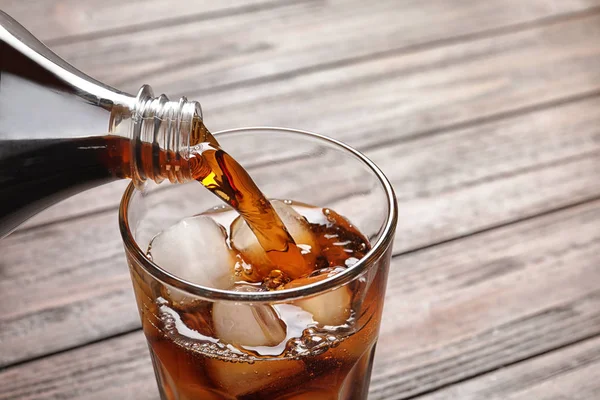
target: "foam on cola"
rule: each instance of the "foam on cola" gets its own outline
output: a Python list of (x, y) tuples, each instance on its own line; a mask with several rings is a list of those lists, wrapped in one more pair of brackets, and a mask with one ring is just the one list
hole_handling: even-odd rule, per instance
[[(279, 304), (255, 304), (207, 301), (155, 282), (148, 286), (134, 277), (134, 286), (163, 399), (364, 399), (381, 311), (381, 295), (386, 276), (364, 276), (346, 285), (324, 293)], [(207, 131), (197, 135), (207, 139), (195, 144), (191, 160), (195, 178), (228, 204), (185, 219), (155, 236), (148, 249), (148, 256), (163, 268), (182, 278), (207, 287), (248, 292), (279, 290), (297, 287), (321, 281), (350, 267), (366, 254), (370, 247), (368, 240), (345, 218), (332, 210), (286, 200), (267, 200), (241, 166), (223, 150)]]

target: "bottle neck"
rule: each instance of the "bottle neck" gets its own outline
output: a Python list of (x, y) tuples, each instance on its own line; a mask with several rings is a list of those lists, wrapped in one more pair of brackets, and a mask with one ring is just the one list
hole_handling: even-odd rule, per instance
[(189, 160), (190, 146), (197, 142), (198, 127), (202, 126), (202, 112), (199, 102), (189, 101), (183, 96), (179, 101), (170, 101), (164, 94), (157, 97), (153, 96), (152, 89), (145, 84), (139, 91), (131, 107), (114, 107), (109, 125), (111, 135), (117, 135), (128, 138), (130, 142), (129, 165), (123, 165), (130, 171), (122, 171), (131, 178), (137, 187), (142, 187), (148, 179), (159, 183), (167, 179), (174, 183), (182, 183), (192, 179), (190, 171)]

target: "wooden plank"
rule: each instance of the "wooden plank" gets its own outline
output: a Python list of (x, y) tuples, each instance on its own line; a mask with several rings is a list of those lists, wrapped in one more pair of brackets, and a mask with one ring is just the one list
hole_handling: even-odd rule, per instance
[[(0, 292), (6, 297), (0, 306), (0, 366), (16, 361), (87, 342), (104, 337), (111, 332), (123, 332), (139, 326), (139, 320), (131, 287), (131, 283), (120, 240), (115, 215), (111, 213), (100, 218), (91, 218), (52, 226), (23, 235), (22, 240), (7, 238), (0, 246), (3, 255), (0, 261)], [(59, 239), (57, 243), (52, 237)]]
[(490, 400), (521, 399), (579, 399), (584, 400), (597, 398), (600, 393), (600, 383), (597, 378), (600, 372), (600, 338), (597, 337), (506, 368), (500, 369), (476, 378), (421, 397), (416, 398), (420, 400), (471, 400), (486, 399)]
[(579, 400), (596, 399), (600, 394), (600, 385), (597, 378), (600, 371), (598, 364), (596, 364), (582, 369), (581, 371), (574, 372), (568, 375), (564, 375), (553, 381), (533, 388), (525, 392), (513, 396), (508, 400), (524, 400), (528, 399), (551, 400), (562, 399)]
[[(600, 167), (598, 131), (600, 99), (591, 99), (580, 103), (453, 132), (446, 135), (428, 137), (418, 142), (407, 142), (372, 153), (373, 159), (389, 173), (400, 199), (400, 223), (394, 247), (396, 253), (447, 240), (600, 196), (600, 182), (596, 175)], [(117, 226), (116, 211), (110, 211), (22, 232), (9, 237), (0, 243), (1, 261), (0, 289), (5, 299), (0, 305), (0, 365), (73, 346), (132, 328), (138, 324)], [(264, 185), (266, 193), (277, 189), (273, 168), (265, 167), (252, 172)], [(171, 200), (184, 209), (195, 209), (195, 196), (180, 196)], [(120, 315), (101, 324), (85, 315)], [(302, 196), (302, 188), (292, 187), (290, 197)], [(37, 339), (43, 334), (46, 339), (42, 342)]]
[[(247, 88), (212, 94), (210, 105), (218, 107), (205, 113), (212, 126), (274, 125), (313, 129), (366, 149), (391, 141), (436, 134), (452, 127), (475, 125), (479, 121), (511, 116), (521, 107), (541, 108), (555, 106), (554, 100), (600, 89), (600, 71), (595, 66), (600, 64), (600, 44), (594, 39), (600, 32), (600, 15), (589, 18), (540, 28), (516, 34), (381, 60), (282, 81), (266, 83), (255, 90)], [(123, 184), (116, 184), (114, 192), (105, 187), (98, 196), (94, 190), (50, 211), (30, 224), (47, 223), (55, 219), (117, 205)], [(376, 158), (373, 152), (367, 150), (367, 155)]]
[(600, 333), (600, 293), (596, 284), (600, 271), (598, 264), (600, 255), (596, 245), (600, 232), (594, 221), (600, 216), (599, 201), (461, 240), (400, 258), (389, 278), (385, 317), (382, 326), (372, 390), (372, 399), (405, 399), (528, 358)]
[[(220, 19), (293, 6), (300, 4), (297, 14), (310, 11), (318, 18), (327, 13), (339, 12), (339, 20), (327, 19), (329, 32), (338, 27), (342, 28), (341, 17), (351, 21), (361, 18), (360, 12), (370, 11), (361, 7), (361, 3), (350, 0), (323, 3), (313, 0), (299, 0), (284, 2), (260, 0), (230, 0), (215, 2), (203, 0), (170, 2), (168, 5), (159, 0), (121, 2), (114, 0), (91, 0), (84, 3), (76, 0), (0, 0), (0, 8), (23, 24), (41, 39), (52, 44), (87, 40), (97, 37), (103, 37), (214, 20), (217, 25)], [(401, 2), (396, 1), (394, 9), (387, 6), (386, 12), (391, 12), (388, 22), (401, 20), (410, 38), (425, 34), (428, 40), (443, 37), (439, 33), (461, 35), (480, 30), (514, 25), (544, 18), (551, 18), (559, 15), (584, 11), (597, 6), (596, 2), (572, 0), (532, 1), (525, 4), (514, 1), (505, 2), (493, 1), (483, 4), (473, 1), (465, 1), (451, 5), (439, 0), (421, 4), (406, 0)], [(439, 18), (438, 24), (422, 29), (432, 18)], [(369, 26), (371, 31), (385, 29), (379, 26)]]
[(128, 1), (110, 0), (88, 0), (84, 2), (77, 0), (0, 0), (0, 9), (9, 14), (42, 40), (51, 42), (80, 40), (90, 37), (130, 32), (142, 29), (151, 29), (163, 26), (171, 26), (192, 21), (221, 18), (258, 9), (276, 8), (279, 4), (263, 0), (225, 0), (215, 1), (201, 0), (189, 1), (181, 0), (166, 2), (159, 0)]
[[(339, 68), (332, 68), (270, 81), (250, 87), (242, 87), (216, 92), (207, 89), (194, 96), (193, 83), (187, 82), (185, 93), (202, 101), (207, 125), (213, 129), (242, 126), (270, 125), (295, 127), (332, 136), (358, 148), (371, 148), (392, 142), (432, 134), (453, 127), (468, 125), (558, 103), (564, 100), (600, 90), (600, 72), (595, 66), (600, 64), (600, 45), (593, 38), (600, 36), (600, 15), (594, 14), (584, 18), (546, 25), (523, 31), (420, 51), (372, 58), (368, 61)], [(185, 81), (185, 74), (177, 76)]]
[[(3, 371), (2, 375), (5, 380), (0, 387), (0, 400), (48, 399), (124, 399), (147, 399), (158, 400), (158, 393), (147, 347), (141, 330), (125, 336), (84, 347), (74, 351), (54, 356)], [(33, 384), (36, 375), (40, 380)], [(54, 368), (48, 364), (54, 362)], [(70, 356), (77, 355), (76, 359)]]
[[(600, 257), (596, 245), (600, 237), (600, 201), (590, 203), (453, 242), (393, 260), (370, 399), (403, 399), (510, 364), (600, 334), (600, 295), (596, 283), (600, 277), (600, 271), (597, 267)], [(4, 370), (0, 374), (1, 398), (38, 399), (77, 398), (83, 394), (90, 399), (106, 398), (117, 391), (123, 399), (155, 399), (149, 388), (154, 386), (145, 344), (139, 331), (68, 352)]]
[[(208, 20), (144, 30), (131, 34), (103, 36), (73, 43), (50, 43), (53, 49), (74, 65), (98, 79), (134, 94), (142, 83), (151, 83), (157, 91), (189, 95), (218, 86), (263, 81), (269, 77), (278, 77), (286, 82), (298, 72), (305, 72), (376, 59), (381, 56), (403, 53), (484, 36), (488, 36), (534, 25), (536, 21), (550, 22), (571, 14), (577, 15), (595, 11), (600, 1), (560, 0), (531, 0), (527, 2), (516, 0), (497, 0), (483, 2), (472, 0), (450, 3), (445, 0), (422, 2), (412, 1), (382, 0), (369, 4), (358, 0), (320, 2), (316, 1), (294, 2), (288, 6), (230, 16), (216, 20)], [(388, 67), (383, 63), (376, 71), (385, 73)], [(212, 106), (206, 95), (205, 105)], [(343, 77), (340, 73), (333, 82)]]

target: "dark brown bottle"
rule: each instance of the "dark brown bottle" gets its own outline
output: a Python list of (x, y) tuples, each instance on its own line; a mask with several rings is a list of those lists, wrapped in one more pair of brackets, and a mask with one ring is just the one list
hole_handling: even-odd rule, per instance
[(190, 180), (188, 158), (190, 143), (197, 144), (205, 139), (195, 136), (210, 133), (197, 127), (202, 123), (201, 105), (183, 98), (178, 101), (170, 101), (163, 95), (155, 98), (149, 86), (143, 86), (136, 96), (121, 92), (90, 78), (58, 57), (9, 16), (0, 11), (0, 239), (31, 216), (49, 206), (71, 195), (116, 179), (130, 178), (139, 186), (149, 179), (159, 182), (165, 179), (178, 182)]

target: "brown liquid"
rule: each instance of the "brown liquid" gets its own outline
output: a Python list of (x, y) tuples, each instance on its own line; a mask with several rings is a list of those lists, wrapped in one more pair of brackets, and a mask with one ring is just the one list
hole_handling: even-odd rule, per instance
[(257, 238), (260, 244), (273, 264), (288, 277), (294, 279), (308, 274), (314, 270), (314, 265), (308, 264), (278, 215), (264, 195), (241, 165), (221, 148), (216, 140), (205, 127), (201, 120), (196, 118), (192, 136), (192, 151), (190, 157), (190, 168), (191, 176), (234, 209), (242, 216)]
[[(168, 294), (161, 286), (149, 287), (139, 279), (133, 281), (142, 314), (143, 327), (150, 344), (151, 352), (164, 398), (169, 400), (180, 399), (327, 399), (354, 400), (365, 399), (381, 313), (386, 268), (382, 266), (372, 278), (357, 281), (336, 291), (347, 297), (348, 312), (332, 326), (321, 323), (304, 324), (298, 317), (296, 310), (275, 306), (279, 318), (286, 325), (289, 339), (271, 346), (252, 346), (220, 340), (218, 328), (215, 324), (215, 303), (204, 301), (181, 302), (169, 299)], [(315, 282), (346, 268), (348, 259), (361, 259), (370, 248), (367, 239), (345, 219), (333, 211), (300, 204), (293, 204), (299, 213), (305, 215), (321, 215), (321, 220), (309, 225), (321, 249), (316, 269), (310, 276), (290, 281), (284, 288), (296, 287)], [(210, 211), (203, 215), (231, 214), (231, 221), (235, 216), (234, 211)], [(249, 285), (239, 280), (233, 289), (245, 290)], [(156, 303), (151, 299), (157, 296), (157, 290), (166, 301)], [(256, 312), (273, 312), (268, 304)], [(302, 302), (291, 302), (294, 306), (307, 307)], [(333, 301), (329, 298), (321, 298), (324, 303)]]

